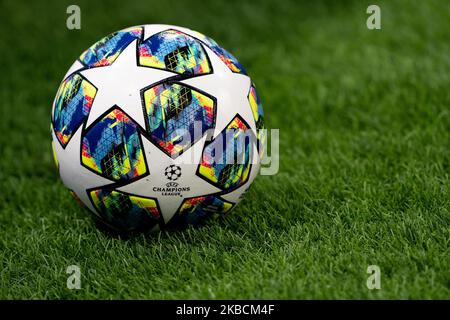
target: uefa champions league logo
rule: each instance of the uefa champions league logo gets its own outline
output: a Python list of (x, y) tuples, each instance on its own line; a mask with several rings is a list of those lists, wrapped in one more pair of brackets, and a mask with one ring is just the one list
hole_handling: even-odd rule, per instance
[(165, 173), (166, 178), (172, 181), (176, 181), (181, 175), (181, 169), (179, 166), (175, 165), (171, 165), (167, 167), (166, 166)]
[(178, 196), (183, 197), (183, 192), (190, 192), (190, 186), (179, 186), (179, 182), (174, 182), (179, 179), (182, 174), (180, 166), (172, 164), (166, 167), (164, 171), (164, 176), (170, 181), (163, 187), (153, 187), (153, 191), (160, 194), (162, 196)]

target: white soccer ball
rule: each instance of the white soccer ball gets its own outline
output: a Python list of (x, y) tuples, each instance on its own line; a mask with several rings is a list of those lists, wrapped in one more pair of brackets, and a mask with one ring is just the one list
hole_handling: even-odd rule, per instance
[(239, 201), (259, 172), (264, 140), (263, 110), (252, 81), (236, 58), (222, 48), (213, 40), (197, 32), (181, 27), (166, 25), (146, 25), (128, 28), (109, 35), (86, 50), (70, 68), (60, 86), (53, 104), (51, 132), (54, 155), (61, 178), (73, 195), (103, 223), (114, 230), (122, 232), (140, 232), (201, 223), (209, 217), (228, 213)]

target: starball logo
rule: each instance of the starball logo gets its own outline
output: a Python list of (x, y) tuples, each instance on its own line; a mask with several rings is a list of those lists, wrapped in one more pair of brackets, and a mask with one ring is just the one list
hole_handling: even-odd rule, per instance
[(181, 169), (179, 166), (175, 165), (171, 165), (165, 168), (165, 174), (166, 178), (172, 181), (178, 180), (179, 177), (181, 177)]
[(162, 196), (178, 196), (182, 197), (184, 192), (190, 192), (190, 186), (179, 186), (179, 183), (175, 182), (177, 180), (181, 177), (182, 174), (180, 166), (175, 165), (171, 165), (167, 167), (166, 166), (164, 176), (170, 181), (163, 187), (154, 187), (153, 190), (155, 192), (160, 192)]

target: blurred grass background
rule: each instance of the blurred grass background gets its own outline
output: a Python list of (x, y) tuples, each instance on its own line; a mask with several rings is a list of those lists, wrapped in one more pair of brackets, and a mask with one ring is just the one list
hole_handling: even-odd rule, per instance
[[(450, 125), (450, 1), (375, 1), (381, 8), (382, 30), (366, 29), (367, 1), (114, 1), (0, 1), (0, 7), (0, 223), (0, 298), (105, 298), (216, 298), (313, 299), (450, 298), (450, 199), (449, 195)], [(163, 233), (124, 241), (111, 238), (96, 229), (87, 212), (78, 207), (60, 181), (52, 162), (49, 131), (51, 104), (60, 81), (71, 64), (84, 49), (105, 35), (129, 25), (164, 23), (184, 26), (207, 34), (239, 58), (257, 85), (264, 106), (268, 128), (280, 128), (281, 167), (277, 176), (259, 176), (243, 201), (225, 222), (180, 233)], [(78, 3), (82, 12), (82, 30), (66, 30), (66, 7)], [(82, 273), (82, 290), (66, 289), (66, 267), (73, 264), (80, 265)], [(382, 289), (370, 291), (366, 288), (367, 265), (380, 265)]]

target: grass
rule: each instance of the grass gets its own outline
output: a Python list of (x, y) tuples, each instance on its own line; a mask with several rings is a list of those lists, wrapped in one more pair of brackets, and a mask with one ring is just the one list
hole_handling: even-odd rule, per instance
[[(7, 299), (181, 298), (350, 299), (448, 299), (450, 295), (450, 147), (450, 7), (448, 1), (377, 1), (382, 11), (382, 30), (369, 31), (365, 24), (369, 2), (353, 1), (314, 2), (278, 1), (256, 3), (236, 1), (193, 2), (152, 0), (103, 3), (81, 0), (82, 28), (79, 32), (65, 29), (67, 1), (35, 2), (1, 1), (0, 85), (0, 298)], [(138, 237), (127, 241), (112, 238), (97, 230), (87, 212), (79, 208), (60, 181), (52, 163), (49, 131), (50, 109), (59, 82), (74, 59), (89, 45), (112, 31), (142, 23), (167, 23), (185, 26), (208, 34), (239, 58), (258, 86), (269, 128), (280, 128), (280, 172), (274, 176), (260, 176), (229, 219), (200, 229)], [(67, 290), (65, 269), (72, 264), (80, 265), (82, 273), (82, 290)], [(367, 266), (374, 264), (381, 267), (381, 290), (367, 290)]]

